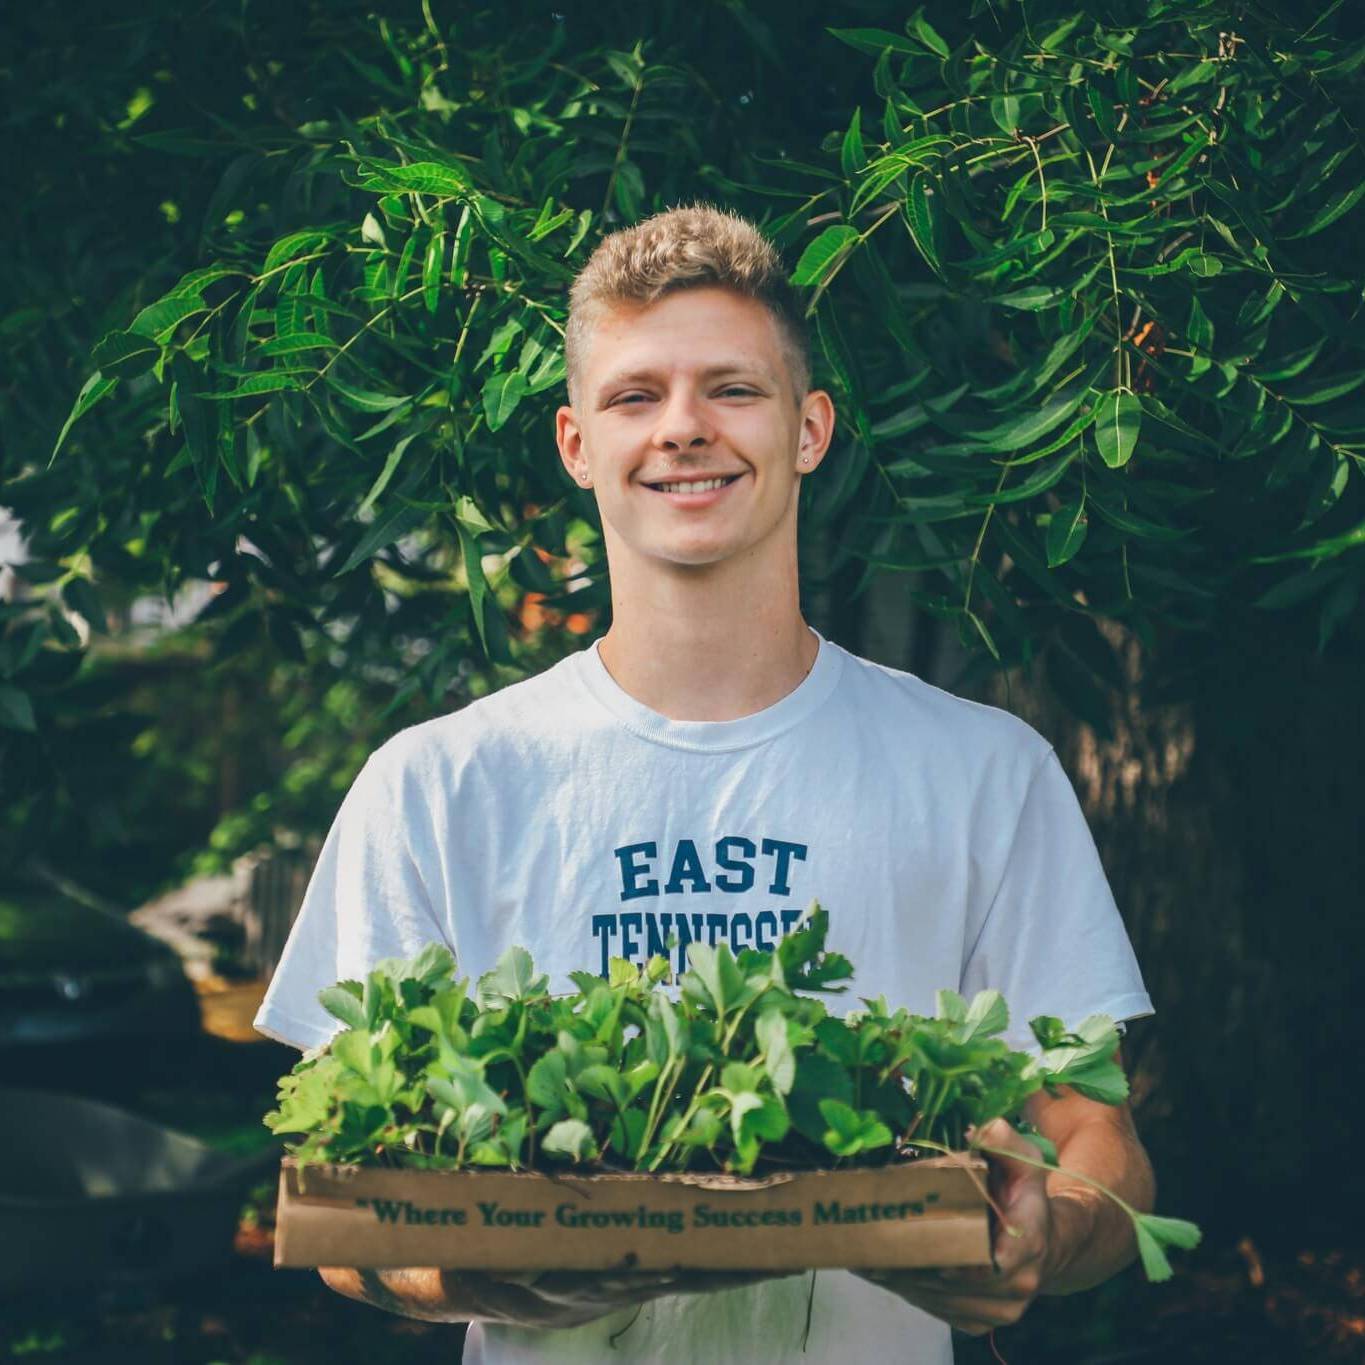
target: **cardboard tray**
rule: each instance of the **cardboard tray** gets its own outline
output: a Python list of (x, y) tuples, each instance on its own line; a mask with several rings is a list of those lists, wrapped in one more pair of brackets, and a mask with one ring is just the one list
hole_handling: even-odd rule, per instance
[(514, 1271), (565, 1269), (724, 1269), (893, 1268), (989, 1265), (991, 1241), (984, 1160), (956, 1154), (861, 1170), (796, 1172), (754, 1179), (712, 1174), (615, 1174), (580, 1176), (494, 1170), (438, 1172), (332, 1164), (299, 1166), (291, 1155), (281, 1161), (274, 1263), (276, 1267), (344, 1266), (362, 1268), (426, 1267)]

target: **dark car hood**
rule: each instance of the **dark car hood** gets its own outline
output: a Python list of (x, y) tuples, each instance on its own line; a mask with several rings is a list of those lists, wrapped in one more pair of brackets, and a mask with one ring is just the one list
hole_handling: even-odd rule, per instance
[(72, 969), (142, 964), (162, 958), (172, 951), (155, 939), (116, 917), (48, 892), (21, 898), (0, 892), (0, 971)]

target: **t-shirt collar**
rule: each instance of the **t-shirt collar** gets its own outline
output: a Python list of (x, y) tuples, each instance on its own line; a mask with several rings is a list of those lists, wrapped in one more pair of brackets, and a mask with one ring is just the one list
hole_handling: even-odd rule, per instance
[(629, 730), (649, 741), (680, 749), (709, 752), (724, 752), (753, 746), (783, 733), (810, 715), (832, 693), (842, 668), (842, 651), (811, 628), (819, 643), (816, 658), (806, 677), (785, 697), (753, 714), (726, 721), (684, 721), (667, 718), (630, 696), (609, 673), (599, 654), (600, 639), (574, 657), (576, 677), (593, 697)]

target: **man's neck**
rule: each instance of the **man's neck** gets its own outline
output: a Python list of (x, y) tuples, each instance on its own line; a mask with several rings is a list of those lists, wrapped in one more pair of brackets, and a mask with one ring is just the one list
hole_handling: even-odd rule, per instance
[(728, 721), (756, 713), (780, 701), (801, 683), (814, 663), (820, 644), (800, 615), (795, 553), (776, 564), (731, 562), (711, 570), (628, 573), (612, 578), (613, 622), (600, 644), (600, 658), (617, 684), (634, 699), (669, 719), (688, 721)]

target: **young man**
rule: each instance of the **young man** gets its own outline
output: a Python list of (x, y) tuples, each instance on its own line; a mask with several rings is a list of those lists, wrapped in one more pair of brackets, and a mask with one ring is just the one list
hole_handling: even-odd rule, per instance
[[(596, 494), (611, 575), (612, 626), (597, 643), (537, 676), (393, 738), (370, 758), (340, 810), (255, 1026), (302, 1049), (323, 1044), (338, 1027), (315, 1000), (320, 988), (438, 939), (476, 976), (510, 944), (524, 944), (566, 989), (568, 972), (672, 950), (680, 968), (690, 940), (768, 947), (815, 898), (830, 911), (830, 943), (855, 962), (857, 991), (931, 1014), (937, 988), (1000, 988), (1011, 1008), (1013, 1044), (1031, 1045), (1025, 1021), (1034, 1015), (1139, 1017), (1153, 1011), (1075, 796), (1049, 744), (1019, 719), (848, 654), (805, 625), (797, 601), (798, 487), (825, 459), (835, 420), (829, 395), (811, 388), (802, 317), (774, 251), (749, 224), (707, 207), (662, 214), (604, 240), (574, 285), (566, 340), (570, 405), (557, 412), (557, 444), (569, 477)], [(473, 1362), (889, 1360), (951, 1363), (950, 1325), (975, 1334), (1017, 1319), (1037, 1293), (1068, 1293), (1102, 1282), (1135, 1256), (1126, 1217), (1086, 1185), (999, 1158), (991, 1175), (1013, 1231), (998, 1237), (998, 1272), (818, 1273), (804, 1353), (809, 1277), (559, 1274), (500, 1278), (434, 1270), (321, 1272), (337, 1291), (414, 1317), (471, 1322), (465, 1358)], [(1127, 1113), (1070, 1094), (1036, 1097), (1029, 1114), (1068, 1165), (1150, 1210), (1154, 1180)], [(982, 1141), (1032, 1152), (1003, 1120)]]

